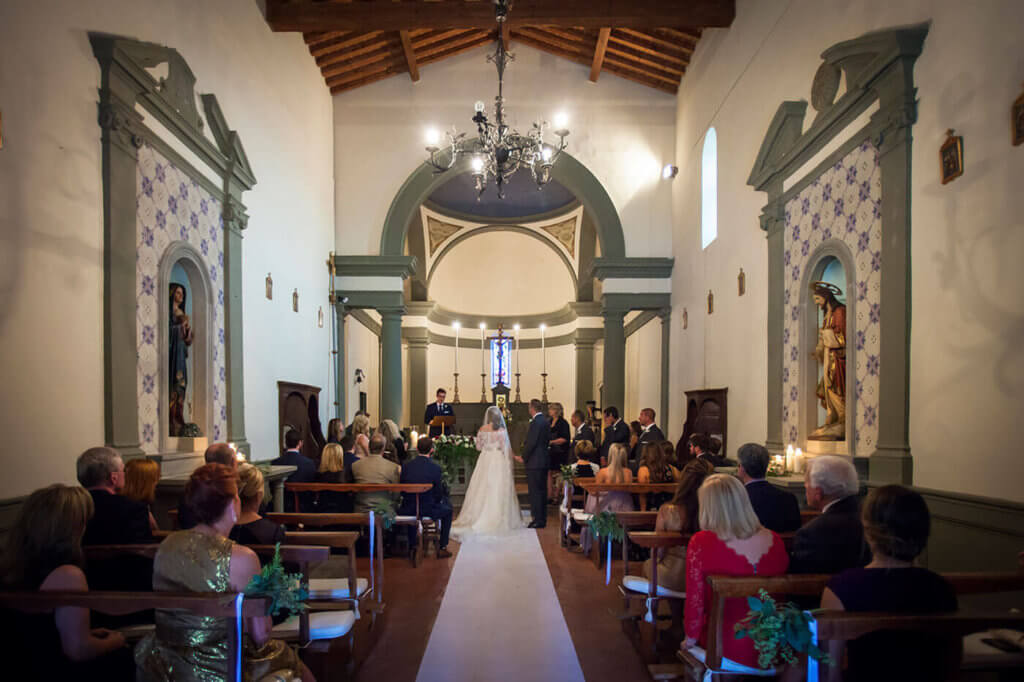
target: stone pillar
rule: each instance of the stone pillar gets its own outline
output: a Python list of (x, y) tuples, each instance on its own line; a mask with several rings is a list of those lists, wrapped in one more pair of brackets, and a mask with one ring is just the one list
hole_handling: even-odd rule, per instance
[[(777, 198), (765, 208), (761, 217), (762, 227), (766, 232), (768, 256), (768, 303), (767, 326), (767, 396), (766, 447), (772, 452), (782, 452), (788, 439), (782, 434), (783, 374), (783, 346), (785, 270), (784, 257), (784, 230), (783, 207), (781, 198)], [(781, 181), (778, 186), (769, 191), (770, 197), (780, 197), (782, 190)]]
[(345, 329), (347, 314), (346, 306), (339, 300), (335, 305), (336, 346), (335, 379), (336, 389), (335, 412), (336, 416), (344, 421), (347, 421), (347, 398)]
[[(429, 334), (427, 328), (414, 328), (405, 330), (408, 344), (408, 355), (410, 375), (408, 399), (410, 407), (410, 417), (409, 424), (415, 428), (425, 426), (420, 423), (424, 407), (428, 402), (427, 374), (428, 364)], [(419, 432), (424, 433), (423, 428), (416, 428)]]
[(602, 315), (604, 319), (604, 354), (603, 379), (604, 387), (602, 408), (613, 406), (618, 407), (621, 416), (624, 409), (625, 385), (625, 339), (624, 318), (627, 311), (610, 303), (607, 295), (603, 302)]
[(377, 308), (382, 318), (381, 331), (381, 385), (380, 390), (381, 420), (390, 419), (399, 424), (402, 416), (402, 384), (401, 325), (404, 308)]
[(658, 313), (661, 323), (661, 359), (660, 412), (659, 417), (663, 430), (668, 438), (669, 412), (669, 403), (670, 395), (669, 391), (671, 324), (671, 308), (660, 309)]
[[(238, 449), (246, 454), (247, 458), (251, 458), (251, 446), (246, 437), (244, 413), (243, 323), (242, 304), (242, 231), (247, 225), (248, 217), (241, 202), (230, 194), (223, 207), (224, 241), (224, 263), (225, 293), (224, 310), (226, 339), (225, 345), (227, 440), (234, 443)], [(241, 194), (241, 187), (232, 187), (229, 180), (228, 191)]]
[(588, 400), (594, 400), (594, 361), (595, 339), (584, 333), (592, 330), (577, 329), (574, 336), (575, 359), (576, 365), (576, 384), (576, 409), (582, 409)]

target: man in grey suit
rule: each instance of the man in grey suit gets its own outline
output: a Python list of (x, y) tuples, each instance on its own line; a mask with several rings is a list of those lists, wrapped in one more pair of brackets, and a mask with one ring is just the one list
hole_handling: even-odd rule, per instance
[(543, 413), (543, 405), (539, 399), (532, 399), (529, 404), (529, 412), (531, 419), (528, 432), (521, 456), (515, 458), (525, 465), (532, 520), (528, 528), (542, 528), (546, 527), (547, 511), (546, 501), (547, 487), (547, 475), (549, 464), (550, 425)]

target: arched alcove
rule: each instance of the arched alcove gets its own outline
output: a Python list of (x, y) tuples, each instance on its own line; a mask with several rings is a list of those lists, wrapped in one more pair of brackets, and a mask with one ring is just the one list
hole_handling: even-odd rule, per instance
[(171, 335), (170, 292), (171, 285), (179, 282), (183, 274), (187, 280), (188, 294), (193, 342), (188, 348), (189, 360), (188, 394), (191, 398), (191, 405), (185, 407), (184, 421), (198, 426), (203, 437), (213, 438), (212, 356), (216, 333), (215, 328), (213, 288), (202, 256), (194, 246), (184, 241), (174, 241), (166, 248), (159, 265), (159, 291), (166, 295), (158, 299), (159, 351), (159, 427), (161, 452), (179, 451), (178, 438), (170, 436), (170, 420), (171, 380), (170, 365)]

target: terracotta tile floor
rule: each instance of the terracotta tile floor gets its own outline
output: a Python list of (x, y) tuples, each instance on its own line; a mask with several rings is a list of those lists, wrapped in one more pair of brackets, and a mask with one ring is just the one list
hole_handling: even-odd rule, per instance
[[(550, 521), (548, 527), (539, 532), (539, 539), (557, 595), (587, 682), (629, 682), (649, 679), (645, 668), (613, 614), (623, 607), (615, 585), (605, 586), (603, 572), (597, 570), (591, 561), (579, 554), (568, 552), (559, 546), (557, 528)], [(377, 637), (357, 649), (357, 656), (362, 662), (356, 679), (367, 682), (402, 682), (415, 680), (457, 554), (458, 544), (453, 541), (450, 548), (456, 556), (443, 560), (428, 557), (415, 570), (406, 558), (389, 558), (385, 565), (385, 595), (387, 609), (377, 622)], [(557, 518), (552, 509), (551, 519)]]

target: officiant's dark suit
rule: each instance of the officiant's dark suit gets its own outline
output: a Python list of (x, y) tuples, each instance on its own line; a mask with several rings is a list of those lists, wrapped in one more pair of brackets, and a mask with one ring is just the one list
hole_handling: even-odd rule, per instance
[(529, 405), (535, 412), (532, 417), (521, 457), (526, 471), (532, 520), (530, 527), (542, 528), (546, 526), (547, 510), (547, 475), (549, 464), (550, 424), (542, 412), (540, 401), (533, 399)]
[[(452, 405), (442, 402), (440, 405), (435, 402), (427, 406), (424, 419), (424, 423), (428, 425), (436, 416), (454, 416), (454, 411)], [(430, 426), (428, 434), (431, 439), (436, 438), (442, 435), (442, 427), (438, 426), (436, 427)]]

